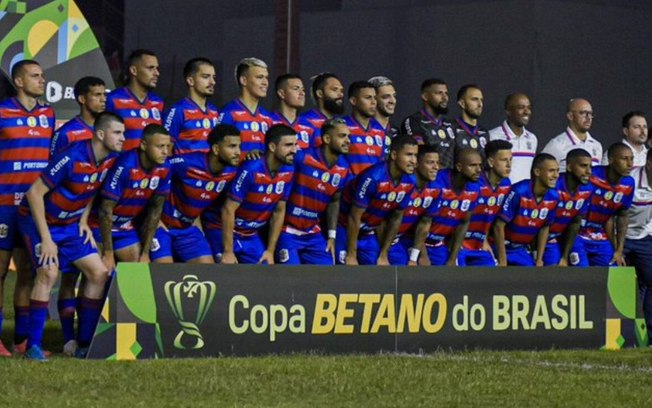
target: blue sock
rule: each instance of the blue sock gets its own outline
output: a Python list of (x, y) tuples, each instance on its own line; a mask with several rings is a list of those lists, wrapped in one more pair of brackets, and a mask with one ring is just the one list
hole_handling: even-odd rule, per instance
[(0, 306), (0, 334), (1, 336), (3, 325), (4, 316), (3, 313), (3, 309), (1, 305)]
[(28, 349), (34, 345), (41, 347), (45, 323), (48, 315), (48, 301), (42, 301), (30, 300), (29, 315), (29, 328)]
[(88, 347), (92, 340), (104, 303), (104, 299), (91, 299), (84, 297), (80, 297), (78, 305), (78, 315), (79, 319), (78, 336), (78, 342), (80, 347)]
[(59, 299), (57, 303), (60, 321), (64, 340), (64, 344), (69, 341), (75, 339), (74, 321), (77, 302), (76, 298), (69, 298), (67, 299)]
[(18, 344), (22, 343), (25, 339), (27, 339), (30, 333), (30, 310), (31, 302), (29, 306), (14, 306), (15, 318), (15, 326), (14, 343)]

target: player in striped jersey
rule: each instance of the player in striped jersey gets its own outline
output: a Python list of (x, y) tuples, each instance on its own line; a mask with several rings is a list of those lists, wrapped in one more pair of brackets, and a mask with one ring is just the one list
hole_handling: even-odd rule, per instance
[[(221, 226), (223, 249), (222, 264), (246, 263), (248, 264), (259, 263), (273, 264), (275, 251), (285, 216), (286, 202), (290, 194), (294, 172), (293, 164), (296, 152), (296, 135), (293, 129), (285, 125), (273, 125), (265, 136), (266, 150), (263, 158), (245, 162), (240, 168), (222, 208), (221, 217)], [(258, 231), (269, 222), (269, 233), (265, 249)]]
[(486, 168), (479, 177), (480, 191), (477, 204), (473, 211), (468, 228), (458, 258), (458, 266), (496, 266), (496, 260), (487, 239), (489, 231), (500, 209), (505, 198), (511, 190), (511, 183), (509, 178), (512, 162), (512, 144), (503, 140), (495, 140), (488, 143), (485, 148)]
[(260, 105), (260, 101), (267, 96), (269, 76), (266, 63), (256, 58), (244, 58), (236, 65), (235, 77), (240, 89), (240, 94), (238, 98), (233, 100), (222, 107), (218, 122), (234, 126), (240, 131), (241, 141), (241, 159), (248, 158), (260, 158), (265, 149), (265, 134), (272, 124), (272, 120), (269, 113)]
[[(11, 77), (18, 96), (0, 102), (0, 331), (2, 326), (2, 309), (4, 289), (4, 280), (13, 254), (17, 270), (17, 278), (14, 296), (15, 322), (15, 351), (24, 353), (29, 324), (29, 294), (31, 282), (31, 276), (17, 225), (16, 210), (24, 194), (39, 176), (41, 170), (47, 166), (49, 158), (49, 149), (55, 122), (53, 109), (39, 100), (45, 93), (45, 82), (43, 71), (38, 62), (31, 60), (23, 60), (14, 64), (11, 71)], [(11, 355), (0, 341), (0, 356), (7, 357)]]
[(299, 119), (300, 124), (307, 127), (311, 146), (318, 147), (321, 145), (320, 130), (325, 120), (340, 116), (344, 114), (344, 88), (339, 78), (334, 73), (322, 73), (317, 75), (312, 79), (311, 94), (313, 100), (317, 106), (313, 109), (302, 114)]
[(467, 148), (458, 151), (456, 156), (454, 169), (444, 169), (438, 172), (435, 186), (440, 189), (440, 206), (430, 208), (420, 221), (416, 228), (414, 247), (420, 253), (419, 264), (424, 265), (456, 265), (457, 257), (479, 194), (480, 186), (477, 182), (482, 171), (482, 159), (475, 149)]
[(162, 114), (164, 110), (164, 102), (160, 97), (153, 93), (159, 79), (159, 65), (157, 57), (152, 51), (143, 49), (133, 50), (128, 59), (127, 66), (128, 86), (111, 91), (106, 99), (106, 110), (115, 113), (123, 118), (126, 129), (125, 133), (126, 141), (124, 147), (125, 151), (137, 148), (140, 144), (142, 130), (146, 125), (151, 123), (162, 124)]
[(235, 176), (240, 159), (240, 133), (235, 127), (228, 125), (218, 125), (209, 134), (208, 141), (211, 148), (208, 153), (194, 152), (171, 159), (171, 190), (168, 198), (164, 204), (161, 219), (162, 225), (157, 229), (150, 253), (150, 259), (155, 262), (168, 263), (175, 261), (197, 263), (214, 263), (211, 249), (202, 231), (194, 225), (198, 217), (218, 199), (228, 189), (228, 185)]
[(216, 82), (215, 67), (209, 59), (199, 57), (190, 60), (184, 65), (183, 77), (188, 88), (188, 93), (186, 97), (172, 106), (170, 110), (165, 113), (164, 127), (169, 131), (174, 143), (174, 156), (195, 152), (201, 152), (205, 153), (209, 151), (209, 147), (207, 139), (210, 132), (218, 123), (218, 112), (216, 107), (206, 100), (213, 95)]
[(104, 111), (106, 106), (106, 95), (105, 82), (100, 78), (90, 76), (82, 78), (75, 83), (74, 88), (75, 99), (80, 106), (80, 113), (76, 116), (61, 126), (55, 133), (51, 143), (51, 155), (55, 155), (69, 145), (78, 141), (91, 139), (93, 134), (93, 125), (96, 118), (99, 113)]
[(337, 263), (351, 265), (389, 265), (388, 252), (401, 224), (403, 213), (409, 202), (409, 198), (416, 184), (414, 173), (417, 164), (418, 146), (417, 141), (408, 135), (396, 139), (391, 147), (390, 158), (387, 162), (379, 162), (364, 171), (345, 187), (338, 223), (336, 241)]
[(559, 203), (555, 211), (554, 219), (549, 229), (549, 236), (543, 259), (544, 265), (550, 265), (567, 266), (571, 249), (576, 240), (577, 235), (582, 219), (587, 213), (591, 200), (591, 196), (595, 188), (590, 182), (592, 163), (591, 155), (585, 150), (581, 148), (570, 150), (566, 157), (566, 172), (560, 174), (556, 187), (559, 194)]
[(18, 222), (36, 274), (30, 300), (30, 330), (26, 357), (41, 361), (47, 360), (41, 349), (43, 331), (48, 312), (49, 293), (56, 282), (59, 272), (66, 273), (79, 269), (84, 273), (86, 280), (79, 304), (79, 354), (84, 357), (91, 340), (102, 308), (105, 285), (110, 272), (95, 249), (92, 234), (85, 221), (94, 197), (125, 141), (123, 120), (115, 114), (104, 112), (97, 117), (93, 139), (76, 144), (56, 155), (27, 192), (19, 208)]
[(278, 77), (275, 82), (275, 90), (279, 109), (271, 114), (272, 124), (283, 124), (295, 129), (297, 136), (297, 150), (308, 149), (311, 145), (310, 136), (312, 132), (312, 128), (299, 122), (298, 111), (304, 107), (305, 103), (305, 89), (301, 77), (295, 74), (285, 74)]
[(358, 81), (351, 84), (348, 89), (349, 101), (352, 106), (352, 115), (344, 118), (351, 132), (350, 136), (351, 142), (350, 150), (347, 157), (352, 175), (356, 176), (369, 167), (385, 159), (390, 140), (385, 134), (385, 129), (373, 118), (377, 110), (376, 93), (375, 88), (367, 81)]
[[(493, 226), (494, 244), (499, 266), (513, 265), (522, 266), (542, 266), (545, 248), (548, 238), (550, 224), (554, 218), (554, 212), (559, 200), (559, 195), (555, 189), (556, 183), (559, 176), (559, 166), (556, 159), (550, 154), (543, 153), (536, 156), (533, 161), (530, 180), (524, 180), (513, 185)], [(534, 247), (536, 251), (536, 259), (534, 259), (530, 247)]]
[[(344, 156), (348, 151), (350, 145), (348, 128), (342, 119), (329, 119), (322, 125), (321, 136), (324, 141), (321, 147), (300, 151), (295, 158), (295, 176), (290, 196), (287, 203), (284, 225), (278, 241), (276, 258), (278, 263), (289, 264), (334, 264), (335, 238), (341, 191), (348, 176), (348, 165)], [(328, 229), (328, 241), (324, 240), (319, 221), (325, 216)]]
[(395, 113), (397, 98), (396, 90), (393, 83), (389, 78), (382, 76), (377, 76), (370, 78), (368, 82), (372, 84), (376, 91), (377, 110), (374, 117), (385, 131), (386, 136), (392, 139), (398, 135), (398, 129), (390, 123), (390, 119)]
[(595, 187), (588, 211), (582, 222), (578, 235), (569, 257), (569, 264), (576, 266), (621, 266), (625, 264), (623, 257), (624, 245), (628, 224), (628, 216), (627, 211), (632, 203), (635, 187), (635, 181), (629, 174), (633, 166), (633, 153), (630, 147), (621, 142), (611, 144), (607, 152), (609, 162), (608, 166), (599, 166), (593, 167), (590, 181)]

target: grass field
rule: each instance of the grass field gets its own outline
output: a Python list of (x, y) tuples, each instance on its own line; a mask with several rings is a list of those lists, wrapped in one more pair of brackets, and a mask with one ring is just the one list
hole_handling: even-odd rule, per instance
[[(510, 406), (647, 407), (652, 405), (652, 350), (594, 351), (568, 351), (552, 350), (541, 352), (504, 352), (472, 351), (460, 353), (442, 352), (425, 355), (328, 356), (302, 355), (190, 360), (170, 360), (127, 362), (81, 361), (56, 356), (44, 364), (18, 359), (0, 359), (0, 407), (58, 406), (111, 407), (167, 406), (280, 406), (284, 407), (327, 406), (364, 407), (387, 406)], [(60, 351), (61, 341), (57, 326), (50, 323), (46, 337), (46, 348)], [(10, 345), (11, 319), (2, 337)], [(10, 313), (10, 304), (4, 309)]]

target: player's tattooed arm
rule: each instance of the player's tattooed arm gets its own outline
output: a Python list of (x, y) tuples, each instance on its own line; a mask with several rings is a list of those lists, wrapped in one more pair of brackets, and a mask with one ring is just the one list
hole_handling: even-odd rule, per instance
[(152, 242), (157, 228), (159, 224), (163, 206), (166, 196), (157, 194), (150, 198), (146, 211), (147, 211), (141, 233), (141, 246), (140, 261), (143, 262), (148, 261)]
[(270, 224), (267, 249), (264, 251), (259, 263), (274, 264), (274, 255), (281, 230), (284, 222), (286, 205), (286, 201), (279, 201), (276, 206), (270, 220)]
[(391, 245), (398, 232), (403, 216), (403, 209), (398, 209), (392, 212), (388, 220), (386, 221), (382, 232), (380, 244), (380, 253), (377, 261), (377, 265), (390, 265), (388, 258), (388, 252)]
[(350, 265), (358, 265), (357, 256), (357, 248), (362, 216), (366, 209), (355, 205), (353, 205), (348, 216), (347, 223), (347, 251), (345, 264)]
[(626, 210), (620, 210), (616, 215), (616, 225), (614, 253), (613, 257), (610, 263), (615, 263), (619, 266), (625, 266), (626, 264), (623, 253), (627, 229), (628, 227), (629, 218)]
[(102, 240), (102, 258), (107, 268), (111, 271), (115, 269), (115, 259), (113, 247), (112, 233), (113, 221), (113, 211), (117, 203), (116, 201), (110, 200), (105, 198), (101, 200), (98, 212), (99, 216), (100, 232)]

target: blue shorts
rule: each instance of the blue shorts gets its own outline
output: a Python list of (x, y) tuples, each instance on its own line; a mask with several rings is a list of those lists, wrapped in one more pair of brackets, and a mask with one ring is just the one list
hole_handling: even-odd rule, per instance
[(458, 266), (496, 266), (497, 264), (496, 260), (490, 252), (485, 250), (472, 250), (464, 248), (461, 248), (458, 254), (458, 258), (457, 260)]
[(17, 206), (0, 206), (0, 250), (11, 251), (15, 248), (24, 248), (24, 243), (18, 225), (18, 219)]
[(511, 266), (535, 266), (535, 263), (531, 253), (525, 246), (511, 247), (507, 246), (506, 249), (507, 264)]
[(241, 236), (234, 233), (233, 241), (234, 253), (239, 263), (246, 264), (257, 264), (266, 248), (263, 243), (258, 234), (254, 234), (249, 236)]
[(432, 266), (438, 266), (445, 265), (448, 260), (449, 254), (448, 246), (443, 243), (437, 245), (426, 245), (426, 249)]
[[(363, 234), (361, 233), (358, 238), (357, 254), (357, 258), (359, 265), (376, 265), (377, 263), (380, 252), (380, 247), (375, 234)], [(338, 225), (336, 239), (336, 260), (338, 264), (344, 264), (347, 251), (347, 233), (345, 227)]]
[(545, 266), (552, 266), (557, 265), (561, 259), (561, 252), (560, 243), (556, 242), (548, 242), (546, 245), (544, 254), (542, 259)]
[(569, 257), (569, 264), (575, 266), (580, 266), (584, 267), (589, 266), (615, 266), (609, 262), (613, 259), (614, 251), (613, 246), (609, 240), (599, 240), (601, 241), (590, 240), (583, 237), (578, 237), (575, 242), (571, 250)]
[(181, 229), (172, 229), (166, 230), (160, 227), (156, 231), (152, 244), (149, 258), (153, 261), (166, 257), (172, 257), (175, 261), (184, 262), (198, 258), (202, 256), (211, 256), (211, 251), (207, 242), (204, 236), (199, 228), (193, 225), (187, 228)]
[(388, 254), (388, 258), (390, 265), (407, 265), (409, 261), (409, 251), (413, 244), (413, 240), (409, 238), (405, 238), (401, 237), (401, 238), (392, 244), (389, 249)]
[[(113, 246), (114, 252), (122, 249), (136, 244), (140, 244), (140, 238), (136, 230), (132, 230), (128, 231), (112, 231)], [(102, 240), (101, 233), (99, 228), (92, 228), (93, 233), (96, 243), (102, 244)]]
[[(63, 273), (77, 273), (77, 268), (72, 264), (76, 261), (92, 254), (97, 254), (97, 250), (91, 246), (90, 242), (84, 243), (84, 237), (79, 237), (79, 226), (76, 222), (72, 224), (63, 226), (48, 226), (53, 241), (58, 247), (59, 270)], [(31, 216), (18, 216), (18, 224), (34, 269), (35, 272), (40, 252), (41, 239), (34, 221)]]
[(208, 243), (214, 259), (216, 263), (220, 263), (221, 261), (223, 250), (223, 245), (221, 229), (215, 228), (203, 228), (205, 238)]
[(333, 265), (334, 261), (330, 253), (326, 251), (327, 242), (321, 233), (314, 233), (300, 236), (281, 231), (277, 245), (275, 257), (277, 263), (291, 265), (302, 264), (325, 265)]

